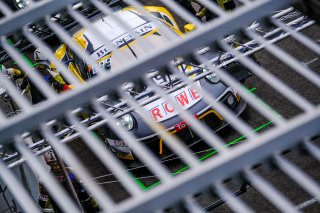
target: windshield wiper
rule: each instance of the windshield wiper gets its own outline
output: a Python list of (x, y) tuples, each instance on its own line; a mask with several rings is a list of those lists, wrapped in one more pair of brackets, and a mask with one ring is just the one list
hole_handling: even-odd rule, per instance
[(127, 41), (123, 38), (122, 40), (123, 40), (125, 44), (134, 56), (136, 58), (138, 58), (136, 54), (130, 46)]

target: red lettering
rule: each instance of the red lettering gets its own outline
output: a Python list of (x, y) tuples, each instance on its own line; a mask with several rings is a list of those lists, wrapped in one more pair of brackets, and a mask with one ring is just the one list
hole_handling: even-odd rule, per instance
[(177, 132), (178, 132), (186, 128), (187, 126), (188, 128), (188, 124), (184, 121), (183, 121), (179, 123), (174, 126), (174, 128), (176, 131)]
[(163, 104), (164, 108), (166, 111), (166, 112), (170, 113), (174, 112), (174, 108), (170, 105), (172, 104), (170, 104), (167, 102)]
[(191, 95), (191, 96), (193, 99), (194, 100), (201, 98), (200, 97), (196, 91), (195, 89), (191, 88), (190, 87), (189, 91)]
[(155, 120), (156, 121), (157, 121), (159, 117), (160, 120), (163, 116), (162, 116), (159, 108), (155, 108), (151, 110), (151, 114)]
[(184, 105), (189, 104), (189, 102), (186, 92), (184, 92), (176, 96), (176, 98), (180, 104), (182, 106), (186, 106)]

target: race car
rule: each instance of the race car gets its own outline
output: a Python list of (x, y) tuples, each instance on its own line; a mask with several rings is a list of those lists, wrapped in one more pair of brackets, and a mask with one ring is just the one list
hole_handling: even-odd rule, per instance
[[(109, 49), (106, 43), (98, 39), (93, 32), (83, 28), (78, 30), (72, 35), (75, 42), (95, 59), (99, 66), (107, 72), (112, 72), (128, 61), (133, 61), (148, 53), (143, 48), (141, 42), (150, 43), (156, 46), (166, 45), (170, 40), (160, 32), (159, 27), (164, 24), (179, 38), (184, 36), (173, 16), (164, 7), (146, 6), (144, 8), (152, 14), (156, 19), (156, 21), (148, 21), (143, 14), (133, 7), (127, 7), (114, 13), (116, 17), (127, 23), (130, 28), (140, 36), (136, 41), (133, 36), (109, 17), (99, 17), (92, 23), (117, 49), (126, 58), (126, 62)], [(171, 74), (164, 74), (156, 70), (150, 70), (146, 75), (156, 84), (167, 91), (170, 89), (170, 97), (183, 109), (188, 110), (212, 129), (212, 131), (217, 131), (224, 127), (228, 124), (220, 114), (203, 100), (201, 94), (196, 92), (192, 86), (181, 86), (182, 81), (175, 75)], [(165, 127), (170, 134), (187, 135), (193, 134), (187, 123), (180, 118), (177, 111), (172, 105), (162, 98), (157, 99), (148, 103), (148, 100), (157, 94), (148, 85), (138, 86), (131, 82), (128, 82), (123, 85), (123, 89), (136, 101), (140, 103), (151, 118)], [(210, 95), (235, 112), (236, 115), (240, 115), (246, 107), (246, 102), (230, 87), (220, 80), (217, 74), (212, 73), (196, 81), (197, 84), (210, 93)], [(153, 150), (161, 156), (164, 156), (163, 141), (144, 121), (140, 114), (134, 110), (118, 118), (118, 125), (133, 133), (137, 137), (140, 142), (145, 143)], [(97, 71), (91, 68), (92, 67), (81, 60), (69, 49), (67, 45), (63, 44), (56, 51), (55, 55), (82, 81), (86, 81), (96, 76)], [(125, 141), (124, 141), (107, 126), (105, 126), (107, 144), (118, 158), (128, 160), (136, 160), (135, 155)], [(174, 60), (177, 70), (183, 73), (191, 79), (207, 71), (204, 66), (189, 62), (181, 58)], [(115, 116), (130, 107), (120, 99), (112, 96), (108, 96), (102, 101)], [(224, 68), (242, 82), (251, 75), (248, 69), (237, 62), (233, 62)], [(208, 54), (205, 50), (202, 54), (208, 57), (215, 57), (213, 53)], [(219, 57), (217, 64), (221, 63), (222, 57)]]

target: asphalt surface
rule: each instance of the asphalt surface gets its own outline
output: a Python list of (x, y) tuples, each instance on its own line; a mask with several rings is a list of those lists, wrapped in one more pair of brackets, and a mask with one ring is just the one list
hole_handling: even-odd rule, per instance
[[(255, 54), (262, 66), (266, 68), (273, 74), (278, 77), (297, 92), (314, 104), (319, 105), (320, 101), (320, 92), (318, 88), (311, 84), (285, 64), (281, 62), (271, 54), (266, 51), (261, 51)], [(297, 206), (306, 212), (319, 212), (320, 205), (314, 202), (310, 196), (282, 172), (276, 169), (271, 169), (265, 166), (261, 166), (255, 170), (271, 183)], [(253, 93), (258, 96), (261, 100), (286, 119), (292, 119), (296, 116), (301, 113), (300, 109), (285, 98), (285, 94), (281, 94), (266, 84), (256, 76), (251, 76), (244, 85), (249, 89), (253, 89)], [(127, 192), (121, 186), (114, 177), (97, 165), (92, 155), (88, 154), (86, 150), (76, 145), (74, 148), (77, 153), (82, 153), (85, 162), (92, 172), (94, 176), (99, 177), (95, 180), (102, 185), (106, 190), (112, 194), (113, 198), (117, 201), (124, 199), (128, 196)], [(290, 38), (282, 41), (276, 45), (288, 52), (299, 61), (309, 67), (316, 72), (320, 74), (320, 61), (319, 56), (315, 54), (296, 41)], [(290, 152), (284, 156), (295, 164), (318, 182), (320, 178), (319, 162), (316, 162), (311, 156), (297, 154), (296, 152)], [(279, 212), (276, 208), (254, 188), (252, 187), (239, 197), (248, 204), (254, 210), (260, 212)], [(146, 168), (134, 169), (130, 168), (130, 172), (135, 178), (139, 178), (138, 184), (145, 190), (156, 190), (158, 181)], [(273, 127), (272, 123), (260, 115), (249, 106), (241, 116), (253, 129), (266, 125), (260, 132), (266, 131)], [(241, 135), (230, 127), (228, 127), (219, 132), (219, 136), (228, 142), (238, 139)], [(180, 160), (173, 160), (165, 164), (174, 173), (186, 167)], [(319, 35), (320, 29), (314, 26), (303, 31), (304, 34), (316, 41), (320, 39)], [(204, 208), (219, 200), (218, 199), (201, 195), (196, 198)], [(204, 158), (207, 152), (203, 153), (202, 151), (208, 148), (205, 144), (199, 143), (192, 151), (199, 152), (196, 156)], [(233, 179), (226, 184), (232, 192), (239, 189), (240, 185), (237, 180)], [(224, 204), (211, 211), (220, 212), (231, 212), (228, 206)], [(157, 3), (156, 1), (144, 1), (148, 5), (153, 5)], [(180, 27), (185, 23), (176, 17)], [(182, 171), (179, 175), (184, 175)], [(316, 144), (320, 145), (319, 140)]]
[[(320, 90), (295, 72), (289, 66), (284, 64), (265, 50), (255, 54), (261, 65), (266, 68), (272, 73), (312, 103), (318, 105), (320, 104)], [(70, 143), (70, 146), (83, 162), (97, 182), (112, 196), (115, 201), (119, 202), (125, 199), (129, 196), (125, 189), (109, 171), (104, 168), (84, 144), (79, 139)], [(301, 113), (300, 109), (285, 98), (285, 96), (273, 89), (261, 79), (255, 76), (251, 76), (244, 84), (248, 89), (252, 89), (252, 93), (257, 96), (266, 104), (286, 119), (292, 119), (296, 116)], [(260, 166), (256, 171), (269, 181), (280, 191), (292, 201), (297, 206), (304, 203), (312, 198), (283, 173), (277, 169)], [(278, 43), (277, 45), (319, 74), (320, 74), (320, 57), (306, 48), (295, 40), (288, 38)], [(320, 175), (319, 162), (316, 162), (312, 157), (295, 152), (289, 152), (284, 156), (294, 163), (319, 183), (320, 181)], [(278, 212), (272, 204), (255, 189), (252, 187), (239, 197), (248, 204), (253, 209), (260, 212)], [(259, 132), (264, 132), (273, 127), (272, 123), (250, 107), (248, 107), (240, 117), (247, 122), (253, 129), (264, 126)], [(129, 169), (134, 179), (135, 177), (141, 180), (136, 182), (145, 190), (156, 190), (157, 180), (145, 167), (138, 169)], [(227, 143), (238, 139), (241, 135), (235, 130), (230, 127), (227, 127), (219, 132), (219, 136), (224, 139)], [(313, 26), (303, 31), (304, 34), (316, 41), (320, 41), (320, 27)], [(165, 164), (174, 173), (185, 167), (184, 163), (178, 160), (173, 160)], [(217, 198), (200, 195), (197, 198), (203, 207), (207, 206), (218, 200)], [(204, 158), (209, 152), (201, 152), (208, 148), (205, 144), (200, 143), (193, 148), (199, 158)], [(319, 212), (320, 205), (317, 203), (308, 202), (312, 204), (304, 207), (302, 211), (309, 212)], [(225, 184), (233, 191), (238, 190), (240, 186), (237, 180), (233, 179)], [(215, 209), (216, 212), (231, 212), (227, 205), (223, 204)], [(153, 0), (143, 2), (147, 5), (159, 5), (158, 1)], [(176, 18), (181, 27), (185, 22), (177, 17)], [(317, 138), (316, 144), (320, 146), (320, 140)], [(182, 171), (179, 175), (183, 175)], [(26, 54), (31, 56), (31, 53)]]

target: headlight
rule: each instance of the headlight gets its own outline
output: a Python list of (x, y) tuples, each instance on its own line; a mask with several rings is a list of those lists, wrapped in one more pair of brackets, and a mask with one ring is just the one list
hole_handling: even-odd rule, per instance
[(118, 119), (118, 122), (116, 123), (118, 126), (122, 126), (127, 130), (129, 131), (130, 130), (134, 127), (134, 122), (133, 117), (129, 114), (125, 114), (127, 115), (124, 115)]
[(23, 9), (29, 6), (30, 2), (29, 0), (14, 0), (14, 2), (17, 8), (19, 9)]
[(215, 84), (219, 82), (220, 80), (220, 78), (217, 74), (213, 73), (208, 75), (207, 74), (206, 78), (210, 83), (214, 83)]
[(236, 100), (234, 96), (233, 95), (229, 95), (229, 97), (227, 99), (227, 103), (229, 106), (233, 106), (235, 104)]

